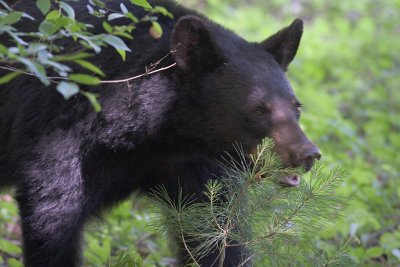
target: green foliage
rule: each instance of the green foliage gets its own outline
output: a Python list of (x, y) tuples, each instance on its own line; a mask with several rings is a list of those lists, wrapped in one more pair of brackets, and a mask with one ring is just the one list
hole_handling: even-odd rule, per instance
[(51, 1), (49, 0), (39, 0), (36, 2), (36, 6), (39, 8), (43, 15), (45, 15), (50, 11), (51, 5)]
[(0, 223), (2, 227), (0, 227), (0, 265), (8, 264), (4, 266), (22, 266), (21, 256), (22, 250), (20, 240), (19, 227), (16, 221), (18, 215), (18, 211), (17, 207), (10, 196), (4, 195), (6, 196), (0, 196)]
[(75, 83), (65, 82), (60, 82), (57, 86), (57, 91), (63, 95), (63, 96), (66, 100), (68, 99), (79, 92), (79, 88)]
[[(0, 84), (5, 84), (20, 75), (31, 75), (36, 77), (47, 87), (51, 82), (58, 83), (57, 89), (66, 99), (80, 92), (85, 96), (95, 97), (95, 94), (83, 94), (78, 85), (86, 85), (93, 86), (101, 83), (99, 76), (105, 77), (104, 72), (88, 61), (83, 59), (91, 56), (91, 50), (98, 55), (105, 46), (112, 46), (121, 56), (124, 61), (126, 57), (126, 52), (132, 52), (122, 39), (133, 39), (132, 35), (137, 23), (144, 21), (152, 21), (151, 33), (154, 38), (160, 38), (162, 34), (162, 29), (155, 16), (150, 14), (159, 13), (172, 17), (171, 13), (160, 7), (151, 7), (146, 0), (131, 0), (132, 5), (137, 5), (147, 9), (148, 14), (140, 18), (134, 16), (122, 2), (120, 6), (120, 11), (108, 10), (107, 1), (89, 1), (87, 8), (89, 13), (103, 21), (103, 27), (106, 33), (95, 34), (91, 33), (92, 26), (79, 21), (75, 18), (75, 10), (65, 1), (36, 0), (36, 6), (45, 17), (40, 23), (36, 32), (24, 32), (18, 23), (22, 18), (27, 23), (36, 19), (26, 13), (15, 10), (6, 5), (4, 1), (0, 1), (0, 34), (9, 35), (10, 41), (6, 44), (0, 44), (0, 60), (3, 70), (10, 71), (0, 78)], [(69, 39), (75, 50), (75, 54), (68, 54), (64, 47), (57, 45), (57, 41), (62, 39)], [(128, 18), (131, 22), (124, 25), (113, 25), (109, 22), (118, 18)], [(86, 70), (88, 74), (75, 73), (76, 64)], [(57, 77), (48, 77), (49, 72), (56, 73)], [(91, 99), (87, 99), (92, 103), (99, 103)], [(95, 110), (100, 111), (98, 107), (94, 106)]]
[(145, 0), (131, 0), (132, 3), (136, 5), (140, 6), (144, 8), (151, 8), (151, 5)]
[(81, 95), (82, 93), (90, 102), (92, 106), (96, 112), (100, 112), (102, 109), (101, 105), (100, 104), (97, 99), (97, 95), (93, 93), (85, 91), (81, 91)]
[[(324, 173), (319, 163), (308, 175), (304, 175), (308, 182), (303, 182), (299, 188), (290, 188), (282, 187), (278, 182), (280, 177), (302, 173), (302, 169), (282, 169), (276, 155), (272, 153), (273, 144), (271, 140), (264, 140), (263, 144), (258, 147), (258, 154), (251, 157), (251, 162), (247, 161), (242, 151), (237, 149), (238, 155), (233, 156), (227, 155), (225, 160), (221, 163), (226, 175), (208, 183), (205, 194), (208, 201), (199, 203), (189, 196), (185, 197), (181, 194), (176, 201), (170, 198), (165, 188), (161, 187), (153, 193), (156, 202), (163, 215), (154, 220), (157, 228), (178, 236), (195, 264), (212, 249), (218, 248), (220, 252), (220, 263), (223, 260), (226, 248), (230, 245), (229, 240), (235, 240), (251, 249), (251, 255), (243, 259), (243, 263), (249, 260), (260, 266), (309, 266), (310, 259), (314, 266), (340, 266), (349, 261), (345, 256), (345, 248), (341, 246), (338, 250), (320, 252), (317, 248), (322, 246), (314, 243), (314, 232), (322, 230), (328, 221), (333, 221), (337, 218), (343, 204), (343, 200), (335, 194), (334, 190), (342, 180), (342, 170), (335, 169), (328, 173)], [(199, 244), (194, 247), (189, 247), (192, 239), (198, 240)]]
[(17, 255), (22, 253), (22, 251), (20, 247), (9, 241), (5, 239), (1, 239), (0, 242), (0, 250), (8, 254)]
[(116, 266), (114, 267), (139, 266), (149, 267), (156, 266), (170, 266), (174, 261), (168, 247), (167, 242), (159, 242), (160, 239), (165, 241), (165, 237), (160, 236), (158, 233), (150, 232), (147, 226), (151, 221), (151, 214), (149, 214), (149, 205), (146, 199), (141, 199), (134, 197), (131, 202), (126, 202), (114, 209), (107, 215), (106, 220), (101, 222), (101, 224), (94, 224), (90, 226), (89, 233), (86, 234), (85, 238), (87, 246), (84, 254), (85, 266)]

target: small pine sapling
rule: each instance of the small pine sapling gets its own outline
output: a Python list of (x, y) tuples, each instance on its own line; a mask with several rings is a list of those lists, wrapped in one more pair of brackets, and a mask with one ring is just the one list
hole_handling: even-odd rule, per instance
[[(315, 233), (324, 229), (327, 222), (337, 220), (346, 200), (335, 193), (335, 188), (342, 182), (343, 172), (339, 167), (326, 172), (320, 164), (316, 164), (308, 174), (300, 168), (283, 168), (279, 160), (273, 151), (273, 141), (266, 138), (258, 148), (256, 154), (249, 156), (245, 155), (239, 145), (236, 146), (236, 155), (226, 154), (220, 162), (226, 175), (209, 181), (204, 192), (208, 201), (198, 202), (190, 196), (184, 196), (181, 192), (175, 201), (170, 198), (165, 188), (161, 186), (153, 192), (156, 208), (161, 210), (159, 218), (155, 219), (157, 229), (178, 237), (194, 266), (200, 266), (199, 259), (218, 248), (219, 256), (215, 265), (223, 266), (226, 249), (230, 246), (245, 245), (248, 249), (248, 255), (243, 255), (242, 266), (250, 262), (258, 266), (339, 266), (350, 262), (345, 252), (350, 240), (327, 255), (326, 250), (322, 250), (323, 242), (317, 238)], [(279, 184), (279, 177), (303, 174), (302, 184), (294, 188), (284, 187)], [(192, 245), (192, 240), (197, 240), (196, 244)]]

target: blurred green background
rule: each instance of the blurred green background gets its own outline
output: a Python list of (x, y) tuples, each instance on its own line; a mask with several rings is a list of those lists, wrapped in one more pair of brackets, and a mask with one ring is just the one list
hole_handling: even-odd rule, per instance
[[(304, 105), (301, 123), (307, 134), (322, 149), (324, 165), (330, 167), (341, 166), (346, 170), (347, 178), (338, 191), (349, 198), (350, 204), (337, 222), (328, 225), (327, 230), (316, 234), (333, 247), (345, 241), (351, 236), (356, 236), (359, 241), (351, 244), (349, 253), (356, 266), (400, 266), (400, 97), (400, 0), (359, 0), (355, 1), (285, 0), (256, 1), (252, 0), (184, 0), (183, 4), (199, 11), (251, 41), (261, 41), (299, 17), (305, 20), (305, 32), (296, 58), (289, 68), (288, 76), (297, 95)], [(87, 236), (87, 248), (85, 252), (85, 266), (173, 266), (174, 260), (167, 239), (150, 230), (151, 218), (146, 201), (127, 201), (111, 212), (104, 223), (93, 223)], [(10, 198), (5, 195), (0, 203), (0, 266), (21, 266), (20, 260), (21, 250), (18, 242), (20, 231), (17, 225), (17, 209)]]

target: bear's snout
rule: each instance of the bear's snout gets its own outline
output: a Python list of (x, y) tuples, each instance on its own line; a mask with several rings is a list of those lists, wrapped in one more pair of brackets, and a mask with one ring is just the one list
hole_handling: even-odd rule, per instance
[(275, 143), (274, 149), (276, 153), (280, 158), (284, 167), (302, 167), (306, 172), (310, 170), (314, 164), (317, 159), (318, 161), (321, 157), (321, 153), (317, 146), (309, 140), (299, 125), (297, 121), (291, 120), (283, 120), (279, 123), (275, 123), (275, 128), (271, 131), (271, 136)]
[(310, 145), (305, 148), (301, 155), (301, 159), (302, 163), (301, 166), (303, 166), (305, 170), (305, 171), (309, 171), (311, 169), (315, 162), (315, 160), (320, 160), (321, 158), (321, 153), (320, 151), (314, 144), (310, 143)]

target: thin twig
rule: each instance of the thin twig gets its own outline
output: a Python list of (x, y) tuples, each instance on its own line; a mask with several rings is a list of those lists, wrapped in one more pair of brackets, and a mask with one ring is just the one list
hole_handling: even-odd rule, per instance
[(256, 255), (254, 254), (251, 255), (246, 259), (242, 262), (241, 263), (238, 267), (242, 267)]
[(131, 87), (132, 87), (130, 83), (128, 82), (126, 82), (129, 94), (128, 106), (129, 108), (131, 107), (132, 93)]
[(108, 84), (115, 83), (123, 83), (128, 82), (132, 80), (140, 78), (144, 76), (149, 75), (162, 71), (169, 69), (177, 65), (174, 63), (165, 67), (161, 68), (151, 71), (145, 73), (132, 77), (126, 79), (116, 80), (105, 80), (100, 82), (105, 84), (108, 83)]
[[(151, 63), (150, 66), (146, 66), (145, 69), (145, 73), (135, 76), (124, 79), (116, 80), (103, 80), (99, 82), (102, 84), (126, 83), (130, 81), (149, 75), (169, 69), (177, 65), (174, 63), (162, 68), (156, 69), (159, 64), (170, 55), (176, 51), (177, 50), (172, 50), (166, 55), (162, 58), (154, 63)], [(9, 66), (0, 66), (0, 70), (1, 69), (14, 72), (19, 72), (23, 74), (31, 76), (38, 77), (38, 76), (33, 73), (29, 72)], [(61, 80), (72, 81), (69, 78), (56, 76), (57, 77), (45, 77), (54, 83), (58, 83), (57, 82), (53, 80)]]
[[(6, 70), (14, 72), (18, 72), (29, 76), (38, 77), (36, 74), (24, 71), (20, 69), (14, 68), (10, 66), (0, 66), (0, 69)], [(70, 81), (70, 79), (65, 77), (45, 77), (51, 81), (51, 82), (56, 83), (54, 80), (58, 79), (59, 80), (66, 80)]]
[(190, 257), (193, 261), (193, 263), (200, 267), (200, 265), (192, 254), (186, 242), (183, 231), (181, 224), (181, 219), (179, 215), (180, 214), (176, 214), (178, 215), (178, 220), (180, 231), (182, 241), (184, 246)]
[[(177, 64), (175, 63), (172, 64), (165, 67), (161, 68), (151, 71), (132, 77), (124, 79), (118, 80), (102, 80), (101, 83), (106, 84), (119, 83), (123, 83), (127, 82), (149, 75), (166, 70), (171, 68), (175, 66)], [(7, 66), (0, 66), (0, 69), (2, 69), (15, 72), (19, 72), (26, 75), (37, 77), (38, 76), (34, 74), (29, 72), (23, 71), (23, 70)], [(45, 77), (47, 78), (53, 82), (56, 82), (53, 80), (63, 80), (72, 81), (68, 78), (64, 77)]]
[(223, 240), (222, 247), (220, 251), (219, 261), (219, 265), (217, 266), (222, 267), (223, 267), (225, 259), (226, 254), (227, 240), (227, 233), (225, 230), (225, 236)]
[(210, 208), (211, 212), (214, 222), (218, 228), (222, 231), (224, 231), (224, 230), (218, 222), (218, 221), (214, 213), (214, 208), (213, 210), (214, 204), (214, 191), (213, 189), (211, 193), (210, 191)]

